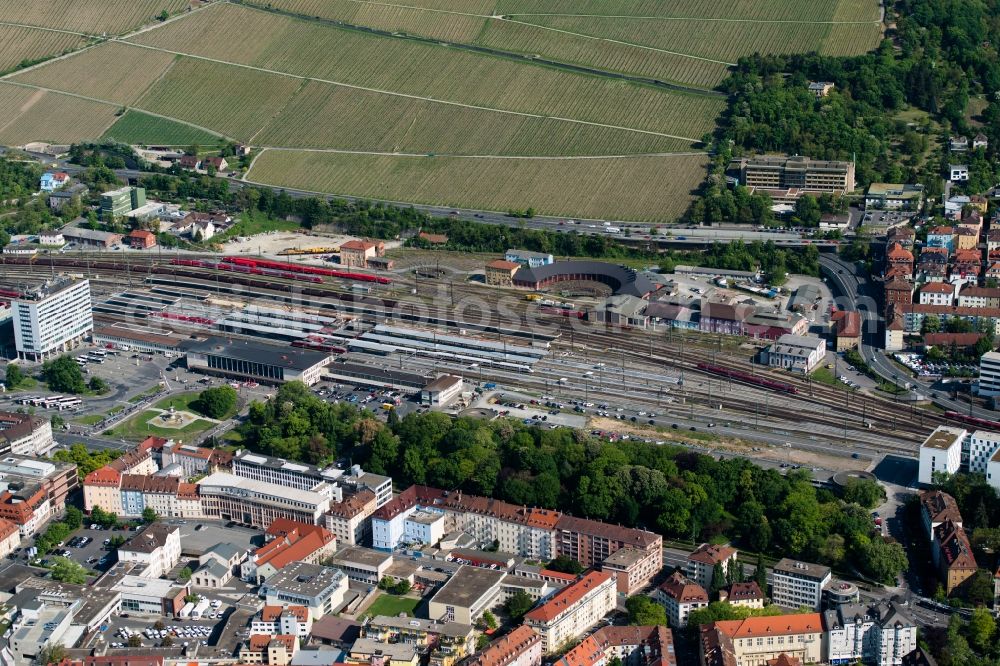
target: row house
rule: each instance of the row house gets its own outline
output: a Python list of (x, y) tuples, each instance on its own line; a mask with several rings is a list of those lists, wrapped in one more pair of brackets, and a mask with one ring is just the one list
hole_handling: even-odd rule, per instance
[(606, 666), (616, 659), (624, 666), (676, 666), (677, 662), (671, 629), (660, 626), (607, 626), (599, 629), (555, 662), (555, 666)]
[(854, 604), (844, 605), (824, 613), (824, 624), (827, 636), (826, 661), (831, 664), (844, 664), (861, 662), (871, 666), (901, 666), (903, 658), (917, 648), (917, 628), (915, 623), (902, 607), (890, 601), (868, 606)]
[(982, 257), (980, 252), (976, 249), (961, 249), (957, 250), (952, 258), (952, 263), (951, 274), (952, 282), (963, 282), (975, 285), (978, 283), (979, 277), (982, 270)]
[(945, 248), (949, 254), (954, 252), (956, 248), (956, 233), (954, 227), (937, 226), (928, 230), (926, 245), (928, 247)]
[(986, 239), (987, 257), (991, 259), (996, 258), (1000, 258), (1000, 227), (997, 223), (998, 218), (994, 217), (990, 229), (987, 234)]
[(886, 251), (886, 262), (887, 270), (898, 267), (905, 269), (905, 274), (908, 275), (912, 274), (914, 265), (914, 257), (911, 251), (907, 250), (900, 242), (893, 242), (888, 247)]
[(958, 296), (958, 307), (1000, 308), (1000, 288), (993, 288), (981, 287), (973, 285), (963, 285)]
[(546, 653), (551, 653), (568, 641), (574, 641), (616, 608), (617, 597), (614, 576), (607, 572), (590, 571), (574, 583), (560, 590), (547, 601), (524, 615), (524, 623), (536, 631), (542, 637), (542, 650)]
[(953, 284), (945, 282), (928, 282), (919, 289), (918, 303), (922, 304), (939, 305), (952, 305), (954, 300), (955, 288)]
[[(441, 490), (425, 486), (411, 486), (372, 514), (372, 538), (375, 549), (393, 550), (404, 541), (406, 521), (418, 511), (435, 512), (445, 515), (444, 532), (464, 531), (480, 542), (498, 542), (498, 550), (537, 560), (549, 560), (561, 555), (575, 559), (587, 567), (599, 567), (620, 550), (629, 549), (636, 551), (632, 556), (610, 563), (616, 576), (629, 576), (630, 586), (640, 586), (662, 567), (662, 537), (651, 532), (570, 516), (557, 511), (520, 506), (494, 499)], [(643, 572), (642, 576), (633, 576), (632, 572)]]
[(884, 306), (887, 312), (895, 305), (897, 309), (912, 304), (913, 298), (913, 285), (911, 281), (897, 277), (883, 283), (884, 302)]
[(995, 335), (1000, 334), (1000, 309), (996, 308), (965, 307), (941, 305), (924, 305), (911, 303), (898, 306), (903, 315), (905, 332), (916, 334), (921, 332), (924, 320), (928, 315), (933, 315), (939, 318), (942, 324), (953, 318), (962, 319), (969, 322), (974, 330), (985, 331)]

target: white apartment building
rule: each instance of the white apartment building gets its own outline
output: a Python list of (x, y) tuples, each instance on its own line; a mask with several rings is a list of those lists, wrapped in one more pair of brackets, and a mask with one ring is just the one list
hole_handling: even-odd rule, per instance
[(153, 523), (144, 530), (118, 549), (118, 561), (134, 563), (144, 567), (140, 575), (144, 578), (158, 578), (171, 570), (181, 557), (181, 549), (180, 530), (179, 526), (162, 523)]
[(738, 550), (727, 544), (711, 544), (705, 543), (689, 555), (684, 567), (686, 576), (702, 588), (707, 589), (711, 588), (714, 569), (716, 564), (720, 565), (724, 575), (728, 575), (729, 568), (736, 565)]
[(422, 509), (412, 513), (404, 522), (403, 542), (409, 544), (417, 544), (436, 545), (444, 535), (445, 515), (442, 511)]
[(28, 292), (21, 298), (13, 300), (13, 310), (15, 345), (18, 357), (37, 361), (46, 359), (71, 349), (93, 330), (92, 308), (89, 281), (66, 279), (48, 283)]
[(323, 519), (323, 515), (330, 507), (331, 499), (328, 494), (298, 489), (240, 477), (224, 472), (216, 472), (198, 481), (198, 493), (205, 516), (229, 520), (265, 529), (278, 517), (310, 524), (318, 524)]
[(920, 448), (918, 482), (924, 485), (931, 485), (934, 473), (943, 472), (951, 474), (958, 472), (961, 464), (962, 450), (962, 444), (967, 434), (967, 430), (948, 426), (938, 426), (927, 438)]
[(259, 595), (265, 599), (267, 605), (280, 606), (298, 605), (307, 608), (312, 619), (316, 620), (332, 612), (341, 605), (348, 588), (348, 577), (338, 569), (299, 561), (291, 563), (265, 581), (260, 587)]
[(903, 657), (917, 648), (917, 628), (913, 620), (895, 603), (888, 602), (868, 607), (852, 604), (824, 613), (824, 624), (827, 631), (827, 663), (842, 664), (861, 662), (871, 666), (900, 666), (903, 662)]
[(692, 611), (708, 607), (709, 597), (705, 590), (698, 584), (686, 578), (680, 572), (675, 572), (658, 587), (654, 594), (654, 598), (665, 607), (667, 616), (671, 627), (678, 628), (687, 626), (688, 618)]
[(829, 567), (784, 558), (773, 566), (771, 589), (771, 598), (774, 603), (787, 608), (796, 609), (804, 606), (816, 610), (821, 609), (823, 588), (831, 581), (831, 571)]
[[(1000, 490), (1000, 450), (998, 450), (992, 457), (987, 464), (986, 473), (987, 480), (989, 484), (998, 490)], [(998, 572), (998, 581), (1000, 581), (1000, 572)]]
[(988, 397), (991, 396), (1000, 395), (1000, 352), (991, 351), (984, 354), (980, 360), (980, 365), (978, 391), (979, 395)]
[(250, 631), (251, 635), (294, 635), (304, 640), (310, 635), (312, 624), (312, 619), (307, 608), (300, 605), (265, 605), (258, 614), (252, 619)]
[(826, 345), (825, 341), (817, 337), (788, 334), (784, 334), (766, 350), (767, 364), (772, 367), (807, 373), (812, 371), (825, 357)]
[(955, 285), (950, 283), (938, 282), (929, 282), (919, 289), (919, 304), (942, 305), (952, 305), (955, 295)]
[(608, 572), (590, 571), (577, 581), (559, 591), (543, 604), (524, 615), (524, 623), (535, 630), (542, 637), (542, 653), (552, 653), (568, 641), (574, 641), (616, 608), (616, 587), (614, 576)]
[(970, 472), (985, 474), (987, 469), (987, 464), (1000, 447), (1000, 433), (996, 432), (982, 431), (977, 430), (966, 437), (963, 443), (963, 460), (967, 465)]
[(53, 438), (50, 420), (42, 417), (19, 413), (0, 412), (0, 447), (6, 448), (5, 442), (10, 446), (9, 450), (3, 452), (26, 456), (47, 456), (55, 447), (56, 443)]

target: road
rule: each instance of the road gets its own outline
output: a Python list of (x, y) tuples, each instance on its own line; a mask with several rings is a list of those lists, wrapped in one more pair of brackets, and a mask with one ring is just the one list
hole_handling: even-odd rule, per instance
[[(841, 260), (836, 255), (828, 254), (820, 255), (820, 264), (831, 286), (840, 297), (835, 300), (844, 309), (857, 310), (863, 314), (863, 335), (860, 353), (867, 363), (876, 373), (890, 382), (900, 384), (907, 382), (915, 384), (922, 397), (931, 399), (933, 403), (945, 409), (995, 421), (997, 416), (996, 412), (973, 405), (969, 402), (956, 400), (949, 397), (947, 388), (936, 390), (933, 382), (913, 377), (887, 358), (883, 350), (883, 332), (884, 322), (879, 311), (873, 285), (860, 273), (855, 264)], [(900, 399), (918, 399), (913, 393)]]
[[(514, 218), (502, 212), (418, 204), (402, 201), (382, 200), (274, 186), (220, 175), (233, 188), (258, 187), (286, 193), (293, 198), (321, 197), (327, 199), (343, 199), (350, 202), (377, 201), (393, 205), (412, 208), (427, 215), (503, 226), (589, 235), (608, 235), (605, 226), (614, 226), (633, 233), (614, 236), (623, 241), (657, 240), (661, 244), (698, 247), (714, 242), (769, 240), (783, 246), (828, 245), (833, 243), (814, 241), (794, 232), (764, 231), (735, 226), (707, 228), (671, 228), (670, 235), (652, 235), (649, 225), (638, 225), (616, 220), (582, 219), (537, 215), (531, 218)], [(27, 153), (32, 157), (50, 166), (73, 175), (87, 169), (62, 159), (35, 153)], [(120, 179), (131, 180), (154, 173), (133, 169), (118, 169), (114, 171)]]

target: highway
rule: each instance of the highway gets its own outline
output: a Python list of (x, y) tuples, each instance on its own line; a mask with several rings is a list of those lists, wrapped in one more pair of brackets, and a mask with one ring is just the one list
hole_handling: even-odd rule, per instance
[[(384, 200), (287, 188), (221, 175), (216, 175), (228, 182), (231, 188), (258, 187), (286, 193), (293, 198), (321, 197), (327, 199), (342, 199), (350, 202), (375, 201), (402, 207), (412, 208), (427, 215), (504, 226), (589, 235), (609, 235), (604, 227), (611, 226), (622, 229), (623, 233), (614, 236), (624, 242), (656, 241), (660, 245), (701, 247), (714, 242), (769, 240), (783, 246), (802, 246), (811, 244), (831, 246), (836, 244), (829, 241), (814, 241), (794, 232), (760, 231), (748, 227), (730, 226), (711, 228), (691, 228), (669, 227), (669, 233), (654, 234), (649, 224), (636, 224), (618, 220), (574, 219), (564, 217), (537, 215), (531, 218), (518, 218), (509, 216), (503, 212), (429, 205), (400, 201)], [(73, 164), (64, 159), (33, 153), (28, 154), (52, 168), (57, 168), (72, 175), (85, 171), (86, 167)], [(133, 180), (155, 173), (133, 169), (118, 169), (114, 171), (121, 180)]]

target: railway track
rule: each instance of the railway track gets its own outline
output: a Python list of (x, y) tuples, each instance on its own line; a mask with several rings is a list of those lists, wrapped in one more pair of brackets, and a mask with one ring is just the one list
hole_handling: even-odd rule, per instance
[[(0, 259), (0, 273), (5, 277), (19, 275), (41, 279), (49, 276), (57, 267), (92, 276), (121, 287), (123, 274), (129, 287), (142, 287), (151, 277), (165, 279), (181, 286), (197, 283), (209, 290), (212, 282), (220, 294), (238, 284), (242, 297), (265, 298), (322, 309), (332, 309), (377, 321), (388, 316), (406, 321), (408, 310), (413, 320), (458, 324), (449, 308), (435, 304), (356, 294), (339, 284), (304, 284), (274, 276), (247, 276), (200, 268), (175, 266), (159, 263), (156, 257), (129, 258), (100, 256), (68, 257), (49, 255), (33, 263), (23, 256)], [(561, 346), (568, 335), (576, 346), (587, 347), (599, 354), (609, 348), (639, 357), (658, 367), (711, 381), (729, 381), (697, 368), (697, 362), (711, 359), (715, 365), (777, 379), (796, 388), (795, 400), (827, 409), (850, 411), (846, 420), (870, 423), (872, 431), (913, 439), (923, 437), (929, 429), (922, 422), (938, 423), (943, 418), (921, 409), (905, 408), (877, 396), (865, 397), (787, 374), (776, 375), (757, 366), (728, 359), (695, 344), (672, 342), (662, 336), (655, 340), (655, 350), (650, 338), (641, 341), (627, 331), (609, 330), (600, 325), (553, 316), (550, 330), (562, 333)], [(527, 312), (532, 304), (524, 301), (524, 310), (503, 326), (534, 325)], [(460, 295), (483, 298), (482, 289), (461, 284), (451, 288)], [(808, 418), (817, 422), (844, 424), (845, 419), (811, 411)], [(727, 399), (751, 412), (760, 406), (760, 400), (738, 399), (731, 395)], [(775, 407), (789, 419), (801, 419), (805, 411)], [(704, 395), (704, 391), (693, 385), (690, 393)], [(762, 393), (767, 389), (747, 385)], [(434, 283), (434, 279), (423, 279), (423, 284)]]

